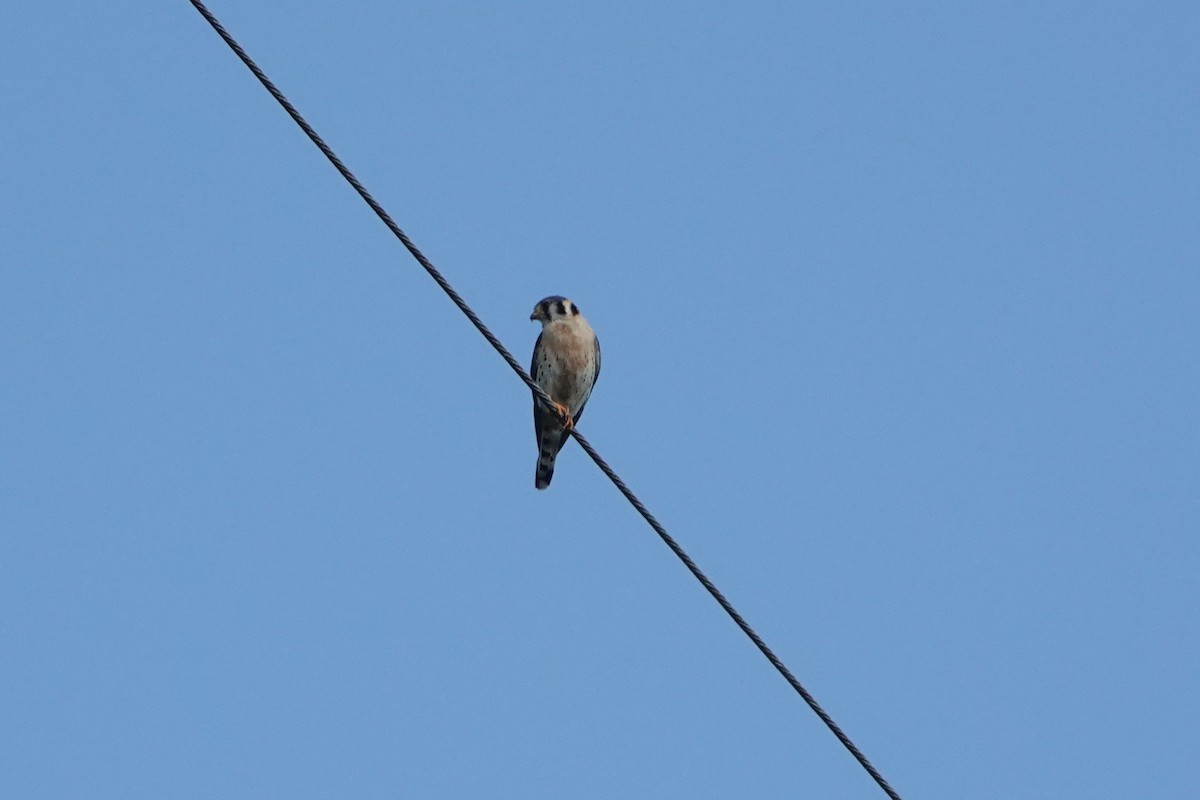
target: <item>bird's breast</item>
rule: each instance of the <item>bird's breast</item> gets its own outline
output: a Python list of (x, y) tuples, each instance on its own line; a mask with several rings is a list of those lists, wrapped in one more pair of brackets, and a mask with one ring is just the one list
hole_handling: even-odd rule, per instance
[(570, 408), (575, 408), (590, 390), (588, 383), (594, 370), (594, 358), (595, 348), (594, 335), (586, 325), (551, 323), (543, 331), (542, 354), (545, 364), (545, 371), (539, 370), (539, 382), (552, 398)]

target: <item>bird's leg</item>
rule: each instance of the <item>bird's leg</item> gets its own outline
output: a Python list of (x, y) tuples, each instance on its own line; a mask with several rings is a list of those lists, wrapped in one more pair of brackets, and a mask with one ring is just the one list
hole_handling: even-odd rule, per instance
[(564, 430), (569, 431), (573, 429), (574, 421), (570, 413), (568, 408), (564, 405), (555, 401), (554, 403), (554, 407), (557, 412), (564, 420)]

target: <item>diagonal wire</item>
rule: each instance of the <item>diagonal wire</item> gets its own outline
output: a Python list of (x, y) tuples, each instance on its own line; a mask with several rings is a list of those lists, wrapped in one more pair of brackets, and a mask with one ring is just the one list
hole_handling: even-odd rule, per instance
[[(556, 405), (542, 388), (537, 384), (432, 263), (417, 247), (291, 103), (200, 0), (188, 0), (196, 9), (389, 229), (529, 388), (547, 408), (554, 409)], [(900, 796), (785, 665), (617, 474), (577, 429), (572, 428), (571, 433), (588, 455), (781, 675), (892, 800), (901, 800)]]
[(900, 796), (825, 710), (704, 573), (607, 463), (577, 431), (572, 431), (580, 445), (616, 487), (753, 643), (852, 755), (892, 800), (901, 800)]

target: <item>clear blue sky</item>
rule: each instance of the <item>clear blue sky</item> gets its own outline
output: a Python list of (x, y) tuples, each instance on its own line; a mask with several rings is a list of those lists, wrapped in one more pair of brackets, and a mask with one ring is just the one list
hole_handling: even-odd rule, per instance
[[(558, 292), (576, 300), (601, 335), (606, 366), (581, 428), (906, 798), (1178, 798), (1196, 795), (1200, 665), (1200, 11), (1195, 3), (646, 4), (252, 3), (212, 0), (217, 14), (523, 362), (538, 331), (527, 319), (536, 299)], [(10, 798), (881, 798), (877, 788), (572, 442), (548, 492), (535, 492), (529, 393), (185, 1), (152, 3), (13, 4), (0, 33), (0, 775)]]

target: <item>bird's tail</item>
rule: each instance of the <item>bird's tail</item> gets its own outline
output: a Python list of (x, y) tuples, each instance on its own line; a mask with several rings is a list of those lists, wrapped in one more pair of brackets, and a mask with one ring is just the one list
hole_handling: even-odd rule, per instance
[(545, 425), (542, 430), (539, 445), (539, 455), (535, 475), (535, 487), (540, 490), (545, 489), (550, 485), (554, 471), (556, 456), (561, 448), (562, 440), (562, 429), (552, 425)]

